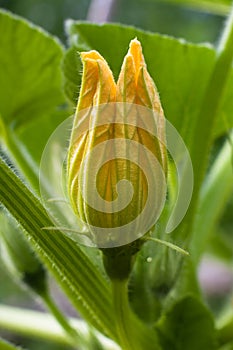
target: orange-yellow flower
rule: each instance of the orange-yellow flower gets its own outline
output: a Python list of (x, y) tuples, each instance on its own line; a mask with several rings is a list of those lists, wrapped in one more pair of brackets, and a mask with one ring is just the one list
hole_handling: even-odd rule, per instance
[[(164, 188), (164, 181), (157, 165), (162, 169), (166, 178), (166, 155), (164, 117), (157, 90), (154, 83), (147, 70), (140, 42), (135, 39), (130, 42), (129, 50), (124, 59), (117, 83), (115, 83), (112, 72), (103, 57), (96, 51), (82, 52), (81, 56), (83, 68), (82, 84), (72, 132), (68, 156), (67, 170), (68, 174), (68, 191), (72, 207), (79, 218), (86, 224), (88, 229), (93, 232), (93, 227), (106, 228), (110, 232), (112, 228), (122, 227), (135, 220), (145, 207), (149, 193), (148, 176), (152, 179), (149, 184), (154, 183)], [(142, 232), (142, 226), (152, 219), (147, 215), (134, 225), (133, 230)], [(81, 119), (87, 117), (88, 122), (82, 133), (76, 131)], [(129, 187), (121, 192), (117, 186), (122, 181), (128, 181), (131, 185), (132, 193)], [(94, 205), (98, 202), (98, 194), (103, 201), (101, 208)], [(150, 132), (148, 125), (155, 126), (156, 135)], [(94, 149), (98, 149), (94, 158), (88, 158)], [(151, 154), (155, 157), (158, 164), (151, 163)], [(100, 164), (97, 173), (95, 163)], [(137, 143), (144, 147), (136, 148)], [(148, 215), (154, 215), (152, 209)], [(121, 195), (121, 202), (116, 203)], [(149, 149), (149, 157), (145, 149)], [(127, 204), (122, 208), (121, 203)], [(157, 195), (161, 195), (157, 188)], [(131, 200), (127, 198), (132, 194)], [(90, 197), (91, 203), (86, 199)], [(114, 240), (114, 235), (109, 239)], [(154, 117), (155, 113), (158, 117)]]

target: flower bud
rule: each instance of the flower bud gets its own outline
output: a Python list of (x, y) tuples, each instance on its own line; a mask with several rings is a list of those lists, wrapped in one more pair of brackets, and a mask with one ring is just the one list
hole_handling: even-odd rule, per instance
[(120, 246), (132, 242), (150, 230), (162, 209), (165, 198), (166, 188), (166, 156), (164, 116), (155, 85), (147, 70), (142, 51), (140, 42), (135, 39), (131, 41), (129, 50), (124, 60), (117, 83), (115, 83), (112, 72), (103, 57), (96, 51), (82, 53), (83, 71), (82, 84), (72, 132), (68, 154), (67, 170), (68, 176), (68, 191), (71, 204), (78, 218), (82, 220), (87, 230), (91, 232), (94, 243), (103, 248)]

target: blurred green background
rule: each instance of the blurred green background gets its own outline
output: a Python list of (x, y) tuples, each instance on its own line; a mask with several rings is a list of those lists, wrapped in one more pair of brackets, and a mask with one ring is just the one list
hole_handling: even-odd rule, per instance
[[(86, 20), (100, 22), (104, 21), (115, 22), (137, 26), (143, 29), (183, 38), (189, 41), (196, 42), (209, 42), (216, 44), (218, 39), (218, 35), (224, 23), (230, 1), (222, 1), (219, 6), (216, 1), (205, 2), (205, 6), (202, 6), (200, 1), (188, 1), (188, 5), (185, 5), (185, 1), (172, 1), (168, 2), (164, 1), (148, 0), (117, 0), (113, 1), (107, 0), (98, 0), (94, 1), (86, 0), (0, 0), (0, 7), (11, 11), (16, 14), (22, 16), (57, 36), (65, 43), (64, 21), (68, 18), (79, 20)], [(29, 294), (15, 283), (10, 277), (0, 261), (0, 301), (10, 305), (19, 305), (34, 308), (40, 308)], [(13, 338), (8, 332), (0, 332), (5, 338), (12, 339), (14, 343), (22, 345), (30, 349), (37, 350), (69, 349), (62, 346), (54, 345), (50, 343), (25, 339), (18, 337)], [(230, 203), (222, 221), (221, 230), (223, 237), (228, 236), (232, 230), (233, 225), (232, 220), (232, 203)], [(214, 251), (214, 246), (210, 250)]]
[[(58, 36), (64, 40), (64, 20), (68, 18), (84, 20), (87, 19), (100, 21), (103, 19), (113, 22), (118, 22), (137, 26), (147, 30), (154, 31), (179, 37), (195, 42), (206, 41), (215, 42), (227, 11), (227, 7), (217, 6), (213, 8), (214, 1), (209, 1), (205, 7), (197, 5), (201, 1), (188, 1), (188, 5), (184, 6), (184, 1), (169, 1), (171, 2), (152, 0), (97, 0), (97, 1), (83, 0), (0, 0), (0, 6), (26, 18), (35, 23), (43, 27), (50, 32)], [(223, 1), (229, 4), (231, 1)]]

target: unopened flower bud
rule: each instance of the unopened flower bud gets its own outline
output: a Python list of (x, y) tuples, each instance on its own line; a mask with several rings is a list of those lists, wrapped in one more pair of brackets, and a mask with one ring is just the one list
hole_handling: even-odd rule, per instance
[(71, 204), (75, 213), (92, 235), (95, 244), (102, 248), (121, 246), (132, 242), (141, 237), (151, 229), (158, 217), (164, 204), (166, 189), (166, 165), (165, 124), (163, 112), (155, 85), (147, 70), (140, 43), (137, 39), (131, 41), (129, 50), (124, 60), (117, 83), (115, 83), (112, 72), (103, 57), (96, 51), (82, 53), (83, 71), (82, 84), (69, 147), (67, 168), (68, 178), (68, 190)]

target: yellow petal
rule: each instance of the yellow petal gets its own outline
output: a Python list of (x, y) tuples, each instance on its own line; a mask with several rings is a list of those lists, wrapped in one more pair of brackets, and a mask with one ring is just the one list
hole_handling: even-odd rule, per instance
[(137, 94), (136, 103), (144, 106), (154, 110), (159, 114), (163, 114), (163, 112), (158, 93), (155, 85), (153, 80), (149, 74), (146, 68), (146, 66), (140, 68), (138, 75), (137, 86)]
[(82, 82), (77, 110), (77, 112), (83, 109), (91, 107), (94, 104), (104, 103), (111, 102), (115, 101), (116, 88), (112, 73), (107, 63), (101, 55), (97, 51), (93, 50), (88, 52), (82, 52), (81, 57), (83, 65), (83, 69)]
[(160, 143), (161, 153), (163, 166), (166, 174), (167, 171), (166, 168), (167, 161), (166, 156), (165, 127), (165, 123), (164, 114), (160, 101), (158, 92), (154, 82), (149, 73), (147, 69), (140, 42), (137, 39), (131, 40), (129, 52), (133, 57), (136, 73), (136, 86), (136, 103), (149, 108), (157, 112), (158, 113), (157, 124), (157, 132)]
[(136, 77), (137, 78), (139, 71), (141, 67), (146, 67), (146, 65), (144, 57), (142, 51), (141, 43), (136, 39), (133, 39), (130, 43), (129, 50), (128, 54), (132, 55), (135, 67)]
[(117, 102), (122, 102), (133, 103), (135, 102), (136, 94), (136, 75), (135, 66), (133, 58), (131, 54), (127, 54), (127, 55), (124, 60), (119, 76), (117, 84)]
[(90, 50), (92, 51), (85, 52), (81, 52), (80, 57), (81, 55), (81, 57), (83, 64), (86, 60), (91, 59), (95, 61), (97, 60), (101, 60), (105, 61), (105, 59), (99, 54), (100, 53), (94, 50)]
[(96, 62), (97, 63), (98, 71), (98, 80), (96, 93), (94, 97), (94, 105), (98, 105), (104, 103), (115, 102), (116, 98), (116, 85), (114, 80), (113, 75), (106, 61), (98, 59)]

